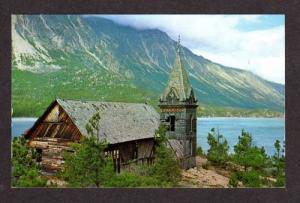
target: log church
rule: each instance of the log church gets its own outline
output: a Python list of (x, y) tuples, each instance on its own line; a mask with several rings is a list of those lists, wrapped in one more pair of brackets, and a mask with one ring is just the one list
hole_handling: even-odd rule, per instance
[(155, 132), (161, 123), (167, 126), (167, 134), (169, 146), (174, 152), (174, 154), (179, 161), (182, 169), (187, 169), (196, 166), (195, 158), (197, 145), (196, 144), (197, 119), (196, 115), (197, 103), (195, 96), (186, 71), (183, 64), (181, 48), (179, 39), (176, 49), (176, 53), (175, 62), (170, 74), (168, 83), (159, 101), (160, 114), (154, 108), (146, 104), (123, 103), (117, 102), (83, 101), (57, 99), (52, 102), (43, 114), (35, 123), (32, 128), (25, 133), (25, 137), (29, 140), (29, 146), (37, 152), (37, 159), (41, 164), (43, 171), (49, 173), (56, 173), (62, 169), (64, 161), (62, 155), (63, 151), (71, 151), (70, 143), (75, 142), (79, 142), (82, 136), (88, 136), (85, 126), (88, 121), (95, 113), (99, 113), (101, 118), (99, 121), (100, 128), (97, 135), (99, 139), (104, 139), (109, 143), (106, 152), (112, 155), (116, 172), (128, 167), (133, 163), (152, 163), (155, 158)]

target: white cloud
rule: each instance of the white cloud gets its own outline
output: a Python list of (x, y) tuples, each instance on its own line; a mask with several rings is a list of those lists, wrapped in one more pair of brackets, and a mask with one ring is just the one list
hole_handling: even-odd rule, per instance
[(237, 25), (245, 23), (261, 23), (261, 15), (105, 15), (104, 17), (111, 19), (121, 24), (133, 26), (138, 29), (155, 28), (159, 29), (167, 33), (172, 39), (177, 40), (178, 34), (180, 34), (182, 44), (190, 49), (195, 53), (218, 63), (228, 66), (249, 70), (262, 77), (268, 80), (285, 84), (285, 59), (284, 52), (285, 46), (284, 42), (285, 34), (284, 25), (268, 29), (244, 32), (237, 29)]

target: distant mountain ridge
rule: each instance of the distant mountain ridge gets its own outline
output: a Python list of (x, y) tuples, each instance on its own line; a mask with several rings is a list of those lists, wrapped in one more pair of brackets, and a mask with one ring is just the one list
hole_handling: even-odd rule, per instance
[[(174, 62), (176, 42), (171, 39), (166, 33), (156, 29), (138, 30), (132, 27), (120, 25), (110, 20), (98, 17), (89, 17), (77, 15), (20, 15), (12, 17), (12, 43), (13, 51), (12, 55), (13, 77), (13, 105), (19, 105), (26, 97), (28, 104), (22, 104), (22, 109), (34, 104), (43, 107), (52, 99), (57, 96), (78, 99), (122, 100), (127, 101), (147, 101), (155, 105), (167, 83), (170, 70)], [(248, 71), (223, 66), (194, 54), (189, 49), (182, 47), (184, 63), (197, 98), (203, 106), (212, 106), (230, 108), (253, 109), (268, 109), (274, 111), (284, 112), (285, 98), (284, 85), (268, 81)], [(132, 99), (128, 94), (132, 93)], [(47, 96), (43, 91), (47, 91)]]

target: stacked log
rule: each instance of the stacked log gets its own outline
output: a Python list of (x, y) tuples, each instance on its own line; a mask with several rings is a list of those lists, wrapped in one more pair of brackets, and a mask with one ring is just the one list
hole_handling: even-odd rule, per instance
[(40, 149), (42, 150), (41, 158), (41, 165), (42, 169), (46, 172), (55, 173), (62, 170), (64, 162), (63, 157), (63, 153), (66, 151), (72, 151), (72, 148), (70, 147), (70, 143), (74, 143), (73, 142), (69, 140), (65, 140), (57, 138), (42, 137), (38, 137), (30, 141), (29, 146), (33, 148)]

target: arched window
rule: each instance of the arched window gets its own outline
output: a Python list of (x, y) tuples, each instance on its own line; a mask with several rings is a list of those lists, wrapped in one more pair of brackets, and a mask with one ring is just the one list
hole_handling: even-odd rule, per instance
[(170, 131), (175, 131), (175, 116), (170, 116)]

